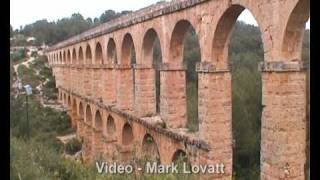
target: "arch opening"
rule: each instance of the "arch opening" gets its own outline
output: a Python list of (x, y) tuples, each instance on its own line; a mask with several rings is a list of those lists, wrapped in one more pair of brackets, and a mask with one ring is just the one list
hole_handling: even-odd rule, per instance
[(71, 106), (71, 98), (72, 97), (68, 96), (68, 100), (67, 103), (70, 108)]
[(86, 57), (86, 64), (92, 64), (92, 54), (90, 45), (87, 45), (86, 50), (86, 55), (85, 53)]
[(261, 74), (258, 68), (258, 64), (264, 60), (264, 51), (261, 31), (258, 26), (247, 24), (243, 21), (239, 21), (241, 14), (246, 11), (251, 18), (256, 20), (250, 11), (241, 5), (233, 5), (224, 12), (217, 25), (214, 35), (212, 50), (212, 59), (215, 60), (218, 67), (224, 69), (228, 69), (230, 64), (232, 65), (231, 72), (232, 130), (233, 144), (233, 176), (237, 179), (259, 179), (260, 175), (260, 149), (261, 127), (262, 105), (262, 85)]
[(310, 16), (309, 14), (310, 12), (310, 1), (308, 0), (299, 0), (295, 7), (291, 13), (289, 19), (287, 23), (283, 41), (282, 48), (282, 54), (284, 59), (285, 57), (285, 60), (301, 60), (302, 56), (302, 47), (306, 24)]
[(76, 101), (74, 98), (72, 107), (72, 111), (76, 116), (77, 114), (77, 106)]
[(184, 166), (185, 164), (186, 170), (190, 170), (191, 168), (191, 164), (187, 155), (186, 152), (180, 149), (179, 149), (177, 150), (176, 150), (172, 157), (172, 162), (178, 166), (178, 170), (181, 171), (181, 170)]
[(71, 55), (70, 50), (67, 50), (67, 63), (70, 64), (71, 64)]
[(83, 105), (81, 101), (79, 104), (79, 114), (81, 118), (84, 118), (84, 114)]
[(79, 64), (84, 64), (84, 61), (83, 63), (84, 59), (83, 54), (83, 50), (81, 46), (80, 45), (79, 51), (78, 60)]
[(172, 162), (176, 162), (180, 159), (181, 159), (185, 162), (187, 162), (188, 159), (187, 156), (186, 152), (180, 149), (179, 149), (176, 151), (175, 152), (172, 157)]
[[(72, 114), (74, 117), (72, 118), (77, 118), (77, 106), (76, 101), (77, 100), (73, 99), (72, 108)], [(77, 131), (78, 125), (77, 127), (77, 123), (78, 122), (74, 121), (74, 127)]]
[(129, 123), (125, 123), (124, 127), (123, 125), (122, 136), (122, 144), (124, 145), (128, 145), (132, 144), (134, 138), (133, 133), (133, 131), (131, 125)]
[(185, 126), (188, 129), (193, 132), (198, 131), (199, 127), (198, 114), (198, 75), (196, 71), (196, 63), (201, 61), (200, 46), (198, 37), (196, 32), (194, 28), (190, 22), (185, 20), (181, 20), (176, 24), (172, 34), (170, 45), (170, 60), (176, 62), (183, 62), (187, 69), (185, 75), (185, 79), (186, 111), (187, 120)]
[(67, 98), (65, 92), (64, 95), (63, 100), (64, 104), (67, 104)]
[(67, 52), (63, 51), (63, 63), (66, 64), (66, 53)]
[(194, 28), (190, 25), (185, 35), (184, 43), (183, 48), (183, 62), (186, 64), (187, 68), (186, 75), (186, 79), (185, 83), (186, 83), (187, 113), (187, 128), (192, 131), (198, 131), (199, 129), (198, 112), (198, 75), (196, 71), (196, 63), (200, 62), (201, 60), (200, 47), (198, 37), (196, 33)]
[(62, 101), (63, 100), (63, 96), (61, 90), (59, 93), (59, 100)]
[[(135, 101), (135, 95), (134, 97), (135, 91), (135, 69), (131, 67), (130, 71), (123, 71), (121, 75), (120, 81), (122, 81), (121, 83), (126, 84), (122, 87), (121, 92), (125, 94), (126, 94), (127, 98), (126, 100), (122, 99), (120, 103), (121, 103), (124, 109), (131, 109), (133, 108), (133, 104)], [(132, 37), (128, 32), (124, 37), (122, 44), (121, 55), (121, 60), (120, 64), (123, 65), (133, 67), (134, 64), (136, 64), (136, 56), (134, 43)]]
[(195, 32), (193, 25), (188, 21), (186, 20), (181, 20), (177, 22), (174, 28), (171, 36), (170, 45), (170, 50), (169, 59), (174, 63), (184, 62), (183, 61), (184, 45), (185, 43), (184, 42), (186, 38), (186, 35), (190, 30)]
[(72, 53), (72, 64), (76, 64), (77, 63), (77, 59), (76, 61), (77, 58), (76, 56), (76, 52), (75, 48), (73, 48)]
[(117, 64), (117, 57), (116, 46), (115, 42), (113, 38), (110, 38), (110, 39), (107, 46), (107, 54), (108, 58), (107, 59), (108, 63), (115, 64)]
[(307, 179), (310, 178), (310, 117), (310, 58), (310, 0), (299, 0), (293, 9), (289, 16), (284, 33), (282, 45), (282, 56), (283, 60), (296, 61), (302, 61), (306, 66), (306, 105), (307, 103), (306, 110), (306, 149), (305, 153), (306, 159), (304, 170), (305, 175)]
[(143, 43), (143, 50), (142, 48), (143, 57), (142, 62), (147, 65), (151, 65), (152, 63), (152, 66), (155, 72), (154, 83), (155, 89), (155, 93), (156, 113), (159, 114), (160, 112), (160, 66), (162, 62), (162, 54), (160, 41), (158, 35), (154, 29), (149, 29), (151, 30), (148, 30), (144, 38)]
[(99, 110), (97, 110), (95, 116), (95, 129), (99, 131), (102, 131), (102, 126), (103, 128), (102, 123), (102, 119), (101, 114)]
[(230, 37), (233, 27), (236, 22), (236, 21), (239, 16), (245, 9), (243, 6), (237, 5), (232, 5), (231, 7), (226, 10), (220, 19), (214, 34), (214, 36), (212, 48), (212, 56), (214, 60), (221, 64), (222, 62), (226, 67), (228, 60), (228, 47), (230, 39)]
[(62, 64), (63, 63), (62, 56), (62, 52), (60, 50), (60, 52), (59, 55), (60, 53), (59, 58), (59, 63)]
[(95, 63), (98, 64), (103, 64), (103, 57), (101, 44), (99, 42), (96, 44), (95, 53)]
[(110, 114), (107, 118), (107, 134), (110, 135), (114, 135), (115, 131), (116, 133), (116, 128), (115, 124), (114, 119)]
[(91, 109), (89, 105), (87, 105), (86, 110), (86, 121), (85, 119), (86, 123), (91, 124), (92, 122), (92, 114)]
[(160, 156), (159, 152), (158, 147), (154, 139), (151, 135), (147, 133), (144, 137), (143, 139), (142, 146), (142, 157), (145, 161), (150, 162), (155, 162), (160, 163)]
[(136, 57), (134, 43), (132, 37), (128, 32), (124, 37), (122, 45), (121, 62), (122, 65), (132, 65), (136, 63)]

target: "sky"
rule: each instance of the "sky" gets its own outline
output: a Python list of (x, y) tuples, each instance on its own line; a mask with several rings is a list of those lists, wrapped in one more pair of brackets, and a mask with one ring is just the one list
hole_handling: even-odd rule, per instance
[[(18, 29), (22, 26), (33, 23), (38, 20), (45, 19), (49, 21), (55, 21), (62, 18), (66, 17), (70, 17), (74, 13), (79, 13), (84, 16), (85, 19), (89, 17), (93, 18), (98, 17), (106, 10), (111, 9), (118, 12), (125, 10), (137, 10), (155, 3), (160, 0), (81, 0), (83, 1), (77, 0), (10, 0), (10, 23), (14, 29)], [(257, 24), (254, 18), (248, 10), (243, 11), (238, 20), (242, 20), (249, 24), (257, 25)], [(306, 28), (309, 29), (310, 27), (310, 20), (306, 23)]]

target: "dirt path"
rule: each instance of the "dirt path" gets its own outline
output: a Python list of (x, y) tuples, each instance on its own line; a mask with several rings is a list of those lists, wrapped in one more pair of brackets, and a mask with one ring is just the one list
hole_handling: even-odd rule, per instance
[(18, 71), (17, 71), (19, 66), (22, 65), (24, 65), (29, 68), (29, 63), (30, 63), (36, 59), (33, 57), (29, 57), (27, 60), (22, 62), (15, 65), (14, 66), (14, 70), (16, 73), (18, 77)]
[[(40, 83), (37, 87), (35, 87), (39, 92), (39, 94), (34, 94), (34, 98), (40, 103), (42, 107), (48, 107), (54, 109), (58, 111), (66, 111), (66, 107), (65, 107), (61, 104), (56, 101), (58, 100), (50, 100), (52, 101), (45, 100), (43, 93), (43, 86), (47, 84), (49, 81), (49, 79), (44, 80), (46, 81)], [(19, 90), (19, 83), (23, 84), (23, 83), (19, 76), (18, 72), (18, 68), (20, 65), (24, 65), (28, 68), (30, 68), (30, 63), (31, 63), (37, 58), (33, 57), (29, 57), (24, 61), (17, 64), (13, 66), (15, 74), (15, 80), (12, 86), (16, 90), (15, 97), (17, 97), (25, 92), (23, 88)], [(72, 155), (68, 154), (64, 151), (63, 156), (67, 159), (73, 160), (77, 162), (81, 162), (82, 157), (82, 153), (81, 148), (78, 152)], [(72, 133), (64, 136), (57, 136), (56, 138), (61, 141), (64, 145), (65, 146), (67, 142), (77, 137), (76, 133)], [(34, 69), (37, 76), (40, 76), (39, 71), (40, 73), (39, 69)]]
[[(65, 111), (65, 107), (64, 107), (56, 101), (54, 101), (50, 103), (46, 103), (43, 97), (43, 90), (42, 92), (43, 85), (44, 85), (50, 80), (46, 79), (46, 81), (45, 81), (37, 86), (38, 87), (34, 87), (41, 93), (37, 95), (35, 95), (37, 100), (38, 99), (40, 103), (43, 107), (49, 107), (55, 109), (59, 111)], [(15, 65), (14, 66), (14, 70), (16, 75), (16, 79), (14, 83), (13, 82), (13, 86), (16, 90), (16, 97), (23, 92), (19, 91), (19, 83), (23, 83), (20, 78), (18, 72), (18, 68), (20, 65), (24, 65), (28, 68), (30, 68), (30, 63), (31, 63), (37, 58), (33, 57), (29, 57), (26, 61), (21, 62)], [(34, 70), (36, 71), (36, 75), (39, 75), (39, 70)]]
[(14, 89), (15, 88), (18, 88), (19, 82), (21, 82), (21, 80), (18, 73), (18, 68), (20, 65), (24, 65), (29, 68), (29, 63), (30, 63), (36, 59), (34, 57), (30, 57), (25, 61), (21, 62), (13, 66), (15, 74), (16, 74), (16, 80), (13, 84)]

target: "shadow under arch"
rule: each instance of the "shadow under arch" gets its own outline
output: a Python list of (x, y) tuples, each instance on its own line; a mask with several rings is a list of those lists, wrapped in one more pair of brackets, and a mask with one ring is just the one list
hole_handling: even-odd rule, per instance
[(112, 64), (116, 64), (118, 63), (117, 60), (117, 55), (116, 46), (115, 42), (113, 38), (110, 38), (107, 45), (107, 59), (108, 63)]
[(128, 109), (132, 111), (135, 100), (135, 69), (130, 67), (132, 67), (135, 63), (136, 65), (136, 57), (135, 48), (132, 36), (128, 33), (126, 33), (124, 37), (122, 42), (121, 53), (120, 66), (118, 70), (119, 74), (119, 79), (120, 86), (119, 91), (117, 96), (120, 109)]
[(83, 119), (84, 118), (84, 114), (83, 105), (81, 101), (79, 104), (79, 116)]
[(122, 144), (124, 145), (128, 145), (132, 144), (132, 143), (134, 139), (133, 131), (131, 125), (129, 123), (125, 123), (122, 130)]
[(67, 51), (67, 63), (70, 64), (71, 64), (71, 54), (69, 48)]
[(173, 161), (171, 162), (175, 162), (179, 160), (179, 158), (182, 158), (184, 162), (185, 160), (187, 163), (187, 159), (188, 160), (186, 152), (183, 150), (179, 149), (177, 150), (176, 150), (172, 156), (171, 160)]
[(310, 1), (308, 0), (299, 0), (298, 2), (290, 14), (286, 27), (284, 37), (282, 44), (282, 55), (285, 60), (301, 60), (302, 56), (302, 48), (303, 40), (305, 29), (306, 22), (308, 21), (310, 10)]
[(107, 120), (106, 126), (107, 132), (107, 134), (111, 136), (115, 135), (116, 130), (116, 126), (114, 120), (114, 118), (110, 115), (108, 115)]
[[(91, 108), (89, 104), (86, 105), (85, 114), (85, 118), (84, 122), (88, 125), (84, 125), (84, 129), (83, 144), (83, 157), (85, 162), (89, 162), (92, 160), (93, 156), (94, 155), (92, 149), (93, 151), (93, 147), (94, 132), (92, 128), (92, 113)], [(88, 127), (89, 126), (91, 127)]]
[(95, 48), (95, 64), (103, 64), (103, 57), (102, 48), (100, 42), (97, 42)]
[[(212, 59), (217, 63), (217, 67), (222, 68), (226, 68), (228, 67), (229, 53), (229, 47), (230, 39), (232, 32), (234, 26), (239, 16), (244, 10), (248, 10), (253, 16), (257, 22), (260, 28), (259, 23), (254, 15), (248, 8), (242, 5), (238, 4), (234, 4), (229, 7), (223, 14), (220, 18), (214, 33), (214, 37), (212, 43)], [(263, 41), (262, 35), (262, 33), (260, 36)], [(259, 28), (260, 32), (262, 31)]]
[[(76, 99), (73, 99), (72, 108), (72, 113), (75, 119), (77, 116), (77, 106)], [(77, 120), (74, 122), (74, 128), (77, 130), (78, 129), (77, 122), (76, 123)]]
[(60, 51), (59, 56), (59, 63), (62, 64), (63, 63), (62, 56), (62, 51)]
[(76, 52), (75, 48), (73, 48), (72, 53), (72, 64), (74, 64), (79, 63), (77, 61)]
[(66, 51), (64, 49), (63, 54), (63, 62), (65, 65), (67, 61), (66, 58)]
[(77, 106), (76, 99), (73, 99), (72, 108), (73, 113), (76, 115), (77, 115)]
[(67, 103), (70, 108), (71, 106), (71, 98), (69, 94)]
[(182, 168), (185, 167), (186, 167), (186, 170), (190, 170), (191, 168), (191, 164), (187, 155), (185, 151), (181, 149), (177, 149), (179, 150), (176, 150), (174, 154), (173, 153), (171, 160), (172, 158), (172, 163), (173, 163), (178, 166), (178, 171), (181, 172)]
[(153, 55), (155, 43), (159, 43), (160, 46), (155, 48), (159, 48), (158, 50), (160, 53), (161, 55), (162, 50), (161, 45), (159, 39), (158, 33), (152, 28), (148, 30), (147, 31), (144, 36), (143, 40), (142, 49), (142, 64), (144, 64), (150, 66), (152, 65), (154, 60)]
[(128, 33), (126, 33), (124, 37), (122, 42), (121, 55), (121, 60), (120, 64), (125, 65), (131, 65), (136, 63), (136, 58), (134, 42), (132, 36)]
[(103, 128), (102, 123), (102, 118), (101, 114), (99, 110), (97, 110), (95, 114), (95, 127), (94, 128), (98, 131), (102, 131), (102, 126)]
[(84, 64), (83, 60), (84, 62), (84, 59), (83, 50), (81, 46), (79, 47), (78, 56), (78, 63), (80, 64)]
[(57, 53), (54, 53), (54, 61), (53, 61), (56, 65), (58, 61), (57, 60), (57, 56), (58, 58)]
[(91, 110), (90, 105), (87, 105), (86, 108), (86, 117), (85, 122), (90, 125), (92, 124), (92, 114)]
[(67, 100), (66, 93), (63, 93), (63, 103), (66, 104), (67, 104)]
[(156, 109), (156, 113), (160, 114), (160, 66), (162, 62), (162, 50), (158, 34), (157, 33), (153, 28), (150, 28), (145, 34), (143, 39), (142, 52), (142, 59), (141, 63), (149, 67), (153, 66), (154, 74), (154, 89), (155, 93), (153, 93), (155, 100), (156, 106), (155, 104)]
[(86, 61), (86, 64), (92, 64), (92, 53), (91, 48), (89, 44), (87, 44), (86, 49), (85, 57)]
[[(231, 121), (233, 143), (232, 151), (233, 155), (231, 156), (233, 160), (232, 173), (235, 178), (255, 179), (259, 178), (260, 164), (261, 123), (262, 107), (262, 85), (261, 74), (258, 70), (258, 64), (264, 60), (264, 46), (261, 31), (259, 26), (248, 25), (242, 22), (237, 22), (240, 15), (244, 10), (248, 10), (255, 19), (256, 19), (249, 9), (241, 5), (237, 4), (231, 6), (223, 13), (218, 22), (214, 35), (212, 47), (212, 58), (215, 62), (217, 69), (226, 70), (231, 72), (231, 86), (227, 91), (231, 90), (232, 122)], [(221, 82), (229, 85), (230, 81), (228, 79)], [(229, 65), (233, 65), (231, 69)]]
[(187, 20), (181, 20), (176, 23), (171, 35), (170, 43), (169, 56), (170, 61), (175, 62), (173, 63), (178, 63), (183, 61), (183, 54), (184, 42), (186, 34), (190, 29), (190, 28), (194, 30), (195, 29), (193, 25)]
[(170, 42), (170, 60), (173, 61), (168, 63), (172, 64), (183, 63), (186, 69), (186, 72), (183, 72), (185, 76), (184, 78), (185, 98), (186, 98), (185, 107), (180, 108), (185, 108), (186, 114), (186, 122), (182, 125), (187, 128), (193, 132), (198, 131), (199, 127), (198, 114), (198, 74), (196, 71), (196, 63), (201, 62), (201, 56), (199, 39), (194, 26), (187, 20), (179, 20), (176, 24), (173, 30)]
[(159, 151), (158, 146), (155, 141), (153, 137), (148, 133), (146, 133), (143, 139), (142, 144), (142, 158), (148, 162), (154, 162), (161, 163), (160, 160), (160, 155)]

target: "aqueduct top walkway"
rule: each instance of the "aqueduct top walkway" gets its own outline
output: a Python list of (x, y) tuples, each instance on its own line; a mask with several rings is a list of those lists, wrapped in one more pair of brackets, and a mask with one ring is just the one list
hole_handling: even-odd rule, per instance
[[(248, 9), (258, 21), (264, 48), (264, 62), (260, 67), (262, 74), (262, 100), (264, 107), (261, 120), (261, 179), (305, 179), (306, 147), (306, 74), (304, 65), (301, 60), (302, 40), (305, 24), (309, 16), (309, 0), (180, 0), (151, 6), (101, 25), (54, 45), (47, 50), (47, 56), (54, 73), (59, 91), (59, 99), (70, 108), (70, 113), (74, 125), (86, 143), (86, 151), (89, 161), (95, 155), (101, 153), (109, 160), (119, 159), (129, 160), (135, 144), (141, 144), (140, 152), (152, 152), (157, 160), (165, 164), (174, 160), (177, 154), (186, 153), (191, 164), (225, 163), (225, 174), (216, 174), (215, 177), (223, 179), (231, 179), (232, 173), (232, 117), (231, 78), (228, 60), (228, 44), (233, 25), (243, 10)], [(201, 62), (197, 64), (196, 70), (198, 74), (198, 105), (199, 131), (194, 133), (185, 131), (186, 117), (186, 66), (182, 63), (183, 55), (183, 40), (189, 27), (193, 27), (198, 36), (201, 56)], [(153, 65), (153, 47), (156, 39), (159, 39), (162, 58), (162, 64), (156, 69)], [(156, 97), (155, 78), (154, 73), (160, 71), (160, 98)], [(156, 108), (158, 102), (160, 107)]]

